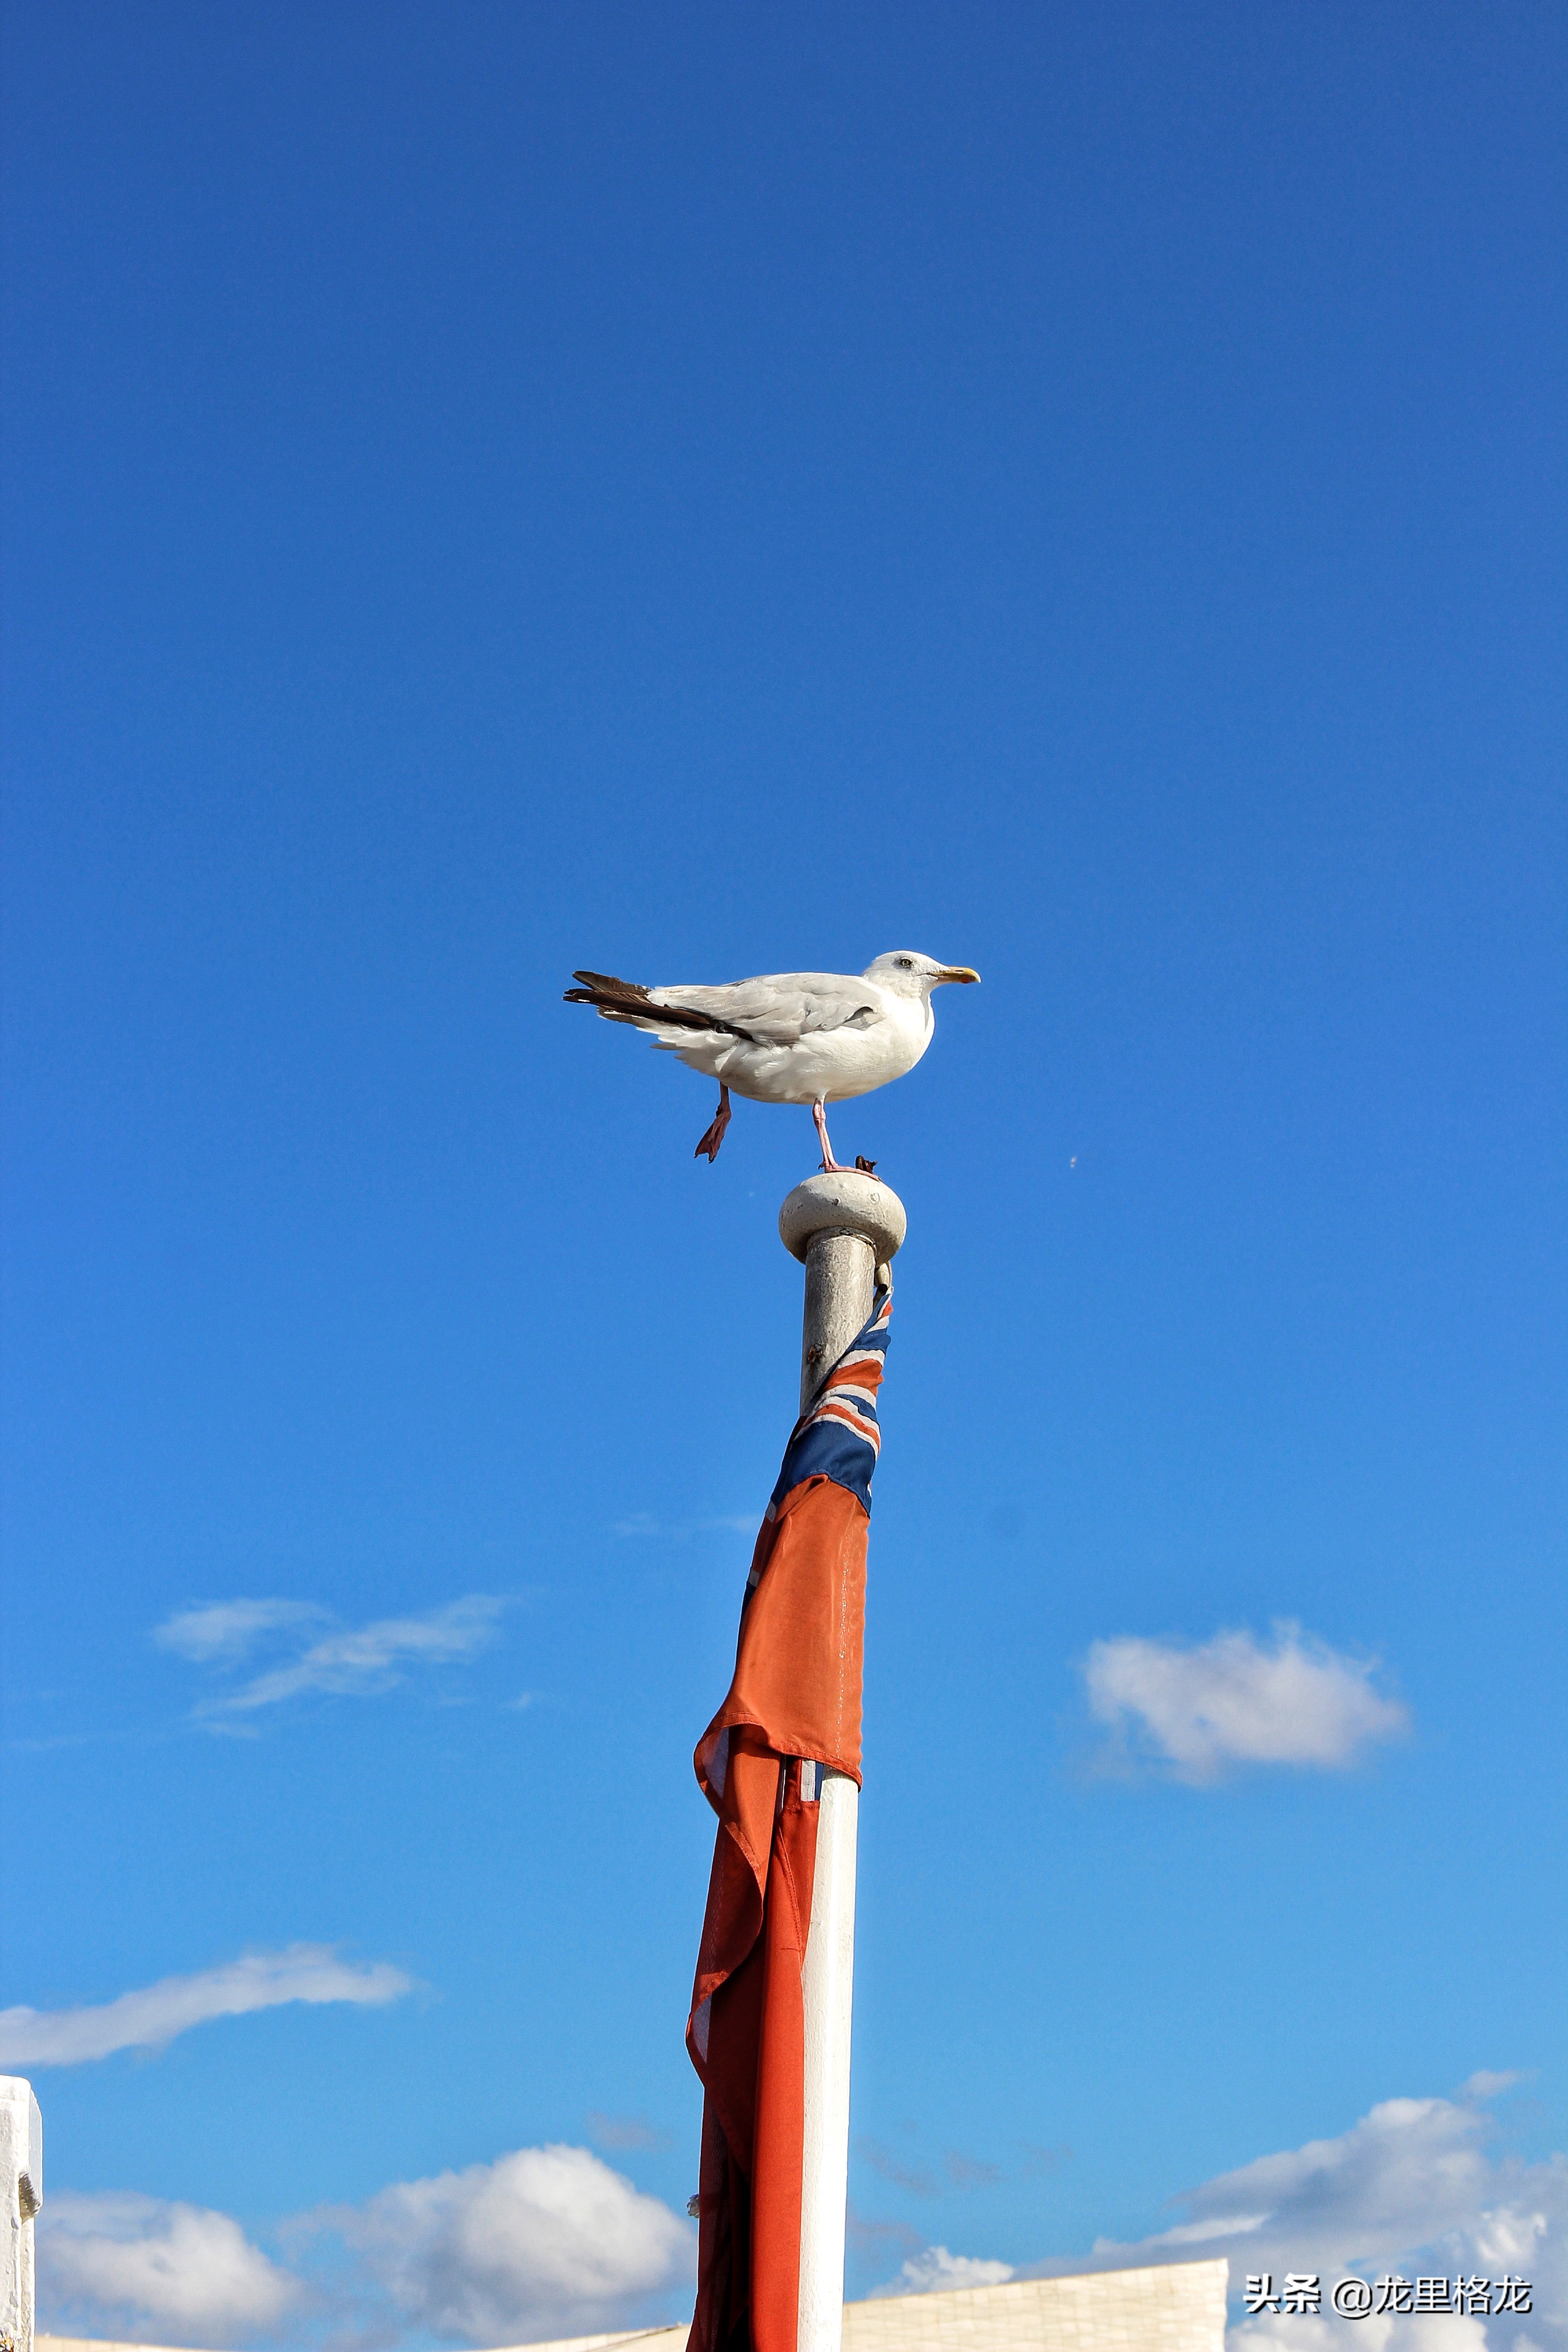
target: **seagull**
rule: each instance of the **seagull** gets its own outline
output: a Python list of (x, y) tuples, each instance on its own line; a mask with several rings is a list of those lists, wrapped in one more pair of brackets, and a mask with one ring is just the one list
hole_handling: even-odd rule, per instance
[(639, 1027), (691, 1067), (720, 1081), (719, 1109), (693, 1155), (715, 1161), (731, 1119), (730, 1093), (765, 1102), (809, 1105), (821, 1147), (824, 1173), (847, 1173), (833, 1154), (826, 1121), (826, 1103), (859, 1096), (907, 1074), (922, 1056), (935, 1031), (931, 992), (943, 982), (977, 983), (979, 973), (907, 950), (880, 954), (859, 977), (805, 972), (767, 975), (720, 985), (648, 987), (592, 971), (576, 971), (563, 1002), (591, 1003), (605, 1018)]

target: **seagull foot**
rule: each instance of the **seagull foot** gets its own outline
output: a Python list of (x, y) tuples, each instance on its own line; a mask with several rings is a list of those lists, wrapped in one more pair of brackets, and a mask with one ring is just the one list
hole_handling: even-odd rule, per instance
[(716, 1160), (732, 1115), (730, 1107), (728, 1087), (721, 1085), (719, 1106), (715, 1117), (695, 1148), (694, 1157), (707, 1156), (710, 1165)]

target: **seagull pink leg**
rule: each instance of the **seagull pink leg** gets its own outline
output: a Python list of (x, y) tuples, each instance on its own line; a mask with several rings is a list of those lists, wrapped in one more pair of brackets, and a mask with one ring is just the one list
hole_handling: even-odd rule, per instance
[(714, 1118), (696, 1146), (694, 1157), (707, 1155), (710, 1164), (716, 1160), (731, 1117), (728, 1087), (721, 1083), (719, 1106)]
[(823, 1151), (822, 1172), (830, 1173), (856, 1172), (843, 1167), (834, 1156), (826, 1123), (825, 1109), (826, 1097), (823, 1097), (812, 1104), (812, 1114)]

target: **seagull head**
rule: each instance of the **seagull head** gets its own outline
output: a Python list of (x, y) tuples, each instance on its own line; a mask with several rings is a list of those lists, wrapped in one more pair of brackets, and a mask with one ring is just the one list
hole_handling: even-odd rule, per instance
[(981, 975), (970, 967), (942, 964), (928, 956), (910, 950), (884, 952), (867, 967), (861, 977), (873, 981), (890, 994), (927, 1003), (934, 987), (948, 982), (977, 983)]

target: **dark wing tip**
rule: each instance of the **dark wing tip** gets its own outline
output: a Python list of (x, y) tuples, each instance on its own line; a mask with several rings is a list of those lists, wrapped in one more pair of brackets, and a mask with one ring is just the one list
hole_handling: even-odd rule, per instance
[(590, 1003), (604, 1013), (622, 1015), (658, 1014), (659, 1008), (654, 1005), (647, 991), (642, 984), (626, 982), (615, 976), (578, 970), (572, 977), (584, 985), (563, 992), (563, 1002)]

